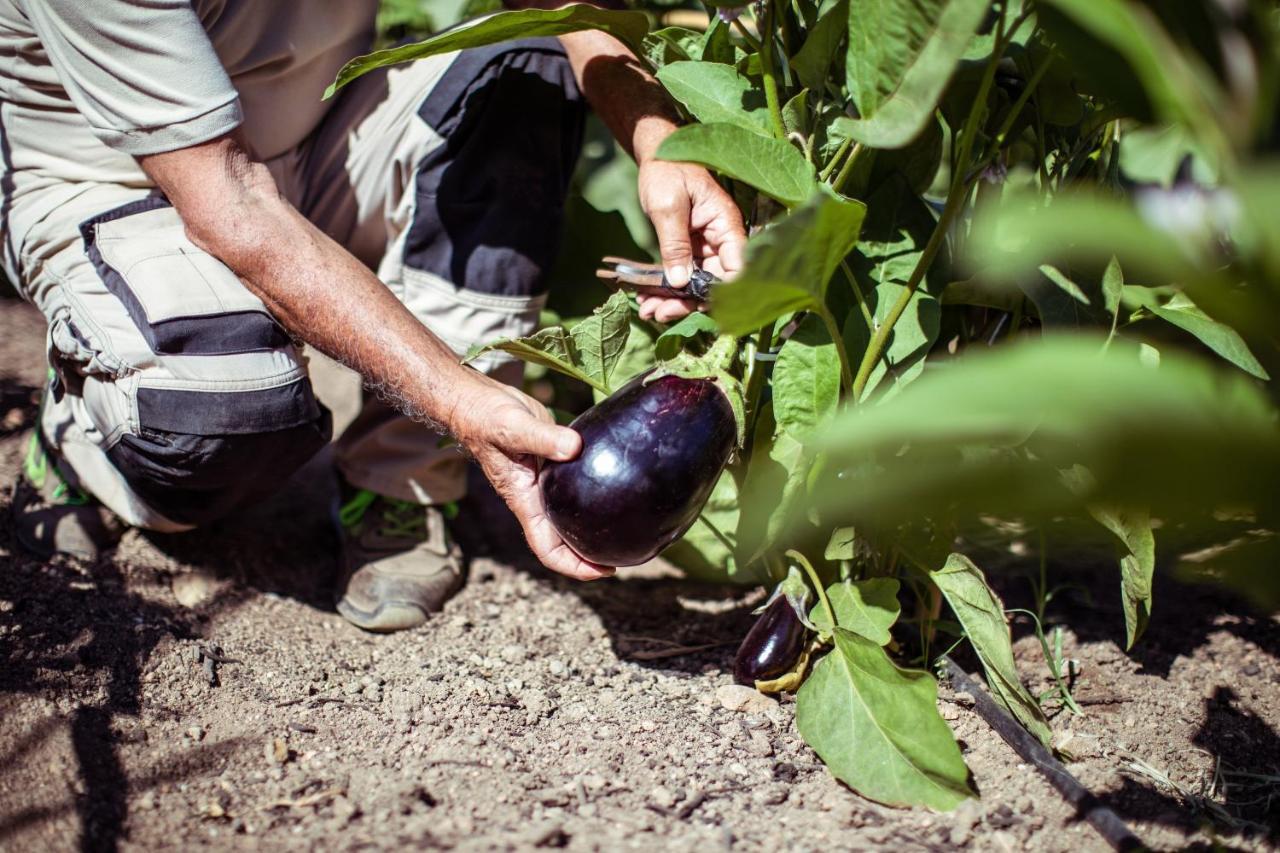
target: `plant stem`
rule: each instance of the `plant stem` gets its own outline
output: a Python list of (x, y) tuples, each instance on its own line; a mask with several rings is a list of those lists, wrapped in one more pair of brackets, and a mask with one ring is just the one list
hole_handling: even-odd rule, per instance
[(908, 280), (905, 289), (891, 309), (883, 325), (876, 330), (864, 354), (854, 381), (852, 398), (855, 405), (861, 398), (874, 367), (882, 355), (895, 324), (905, 311), (944, 242), (951, 225), (968, 196), (971, 185), (966, 179), (974, 141), (1005, 44), (1000, 40), (988, 61), (978, 90), (963, 127), (952, 177), (952, 182), (945, 206), (932, 234)]
[(853, 142), (852, 138), (846, 138), (831, 159), (824, 167), (818, 176), (819, 181), (826, 182), (830, 177), (845, 156)]
[(781, 140), (785, 140), (787, 136), (782, 116), (777, 83), (774, 73), (774, 51), (772, 27), (774, 13), (773, 0), (766, 0), (764, 18), (761, 27), (760, 52), (762, 77), (766, 101), (774, 135)]
[(836, 178), (832, 183), (832, 187), (838, 192), (842, 191), (844, 184), (848, 179), (857, 160), (863, 149), (862, 143), (856, 143), (853, 148)]
[(824, 587), (816, 571), (808, 560), (803, 554), (795, 550), (787, 550), (785, 554), (798, 562), (805, 571), (814, 587), (821, 603), (830, 617), (833, 627), (837, 624), (835, 611), (831, 606)]
[(848, 355), (841, 330), (829, 309), (824, 305), (818, 307), (817, 312), (823, 321), (836, 349), (840, 364), (841, 374), (841, 386), (846, 397), (853, 394), (853, 377)]
[(739, 17), (733, 23), (739, 33), (749, 46), (756, 52), (760, 52), (761, 48), (761, 44), (759, 40), (752, 35)]
[(866, 324), (869, 336), (875, 332), (875, 321), (864, 296), (855, 278), (846, 261), (843, 258), (840, 262), (840, 268), (844, 274)]
[[(852, 385), (852, 399), (855, 405), (862, 397), (865, 387), (876, 364), (883, 355), (894, 326), (906, 309), (945, 240), (947, 232), (962, 204), (959, 194), (953, 193), (948, 199), (947, 204), (904, 289), (879, 328), (875, 330), (862, 359)], [(968, 185), (963, 195), (968, 196)]]

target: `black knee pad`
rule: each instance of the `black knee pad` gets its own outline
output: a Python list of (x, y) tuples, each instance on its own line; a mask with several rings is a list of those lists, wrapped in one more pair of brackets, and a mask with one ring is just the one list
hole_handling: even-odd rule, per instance
[(202, 434), (143, 428), (137, 435), (125, 435), (107, 454), (137, 495), (166, 518), (182, 524), (202, 525), (272, 494), (331, 439), (332, 421), (329, 410), (317, 404), (318, 413), (312, 420), (279, 429), (260, 431)]
[(537, 38), (463, 51), (420, 107), (419, 117), (447, 140), (420, 163), (415, 177), (416, 209), (404, 247), (405, 266), (435, 274), (471, 291), (507, 296), (531, 296), (545, 291), (545, 278), (556, 257), (563, 224), (565, 199), (581, 147), (586, 108), (561, 45), (553, 38)]

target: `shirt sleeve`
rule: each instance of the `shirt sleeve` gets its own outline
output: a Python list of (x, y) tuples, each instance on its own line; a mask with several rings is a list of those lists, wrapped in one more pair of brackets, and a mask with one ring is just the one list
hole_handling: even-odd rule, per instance
[(135, 156), (167, 152), (198, 144), (233, 130), (243, 121), (239, 98), (190, 0), (29, 0), (25, 3), (27, 15), (72, 103), (85, 118), (96, 136), (110, 147)]

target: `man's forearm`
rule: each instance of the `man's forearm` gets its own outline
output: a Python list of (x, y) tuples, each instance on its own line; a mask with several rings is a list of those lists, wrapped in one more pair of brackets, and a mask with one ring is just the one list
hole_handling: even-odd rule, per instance
[(679, 113), (661, 85), (620, 41), (602, 32), (589, 30), (559, 36), (579, 85), (593, 109), (631, 156), (640, 164), (653, 157), (659, 144), (679, 125)]
[[(266, 304), (287, 331), (351, 367), (416, 417), (452, 429), (454, 409), (475, 373), (464, 368), (450, 348), (429, 332), (363, 264), (303, 217), (276, 193), (273, 182), (260, 165), (251, 163), (229, 139), (181, 160), (164, 161), (165, 154), (149, 158), (145, 165), (182, 216), (192, 240), (231, 268)], [(205, 184), (215, 180), (221, 192), (192, 192), (191, 187)], [(203, 172), (206, 179), (197, 183), (187, 179), (191, 170)]]

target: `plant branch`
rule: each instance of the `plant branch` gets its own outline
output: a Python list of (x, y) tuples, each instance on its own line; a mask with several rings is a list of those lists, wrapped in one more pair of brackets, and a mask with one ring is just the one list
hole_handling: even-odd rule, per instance
[(774, 49), (772, 33), (772, 26), (774, 13), (773, 0), (766, 0), (764, 18), (761, 28), (760, 50), (762, 78), (767, 106), (774, 135), (779, 139), (785, 140), (787, 136), (782, 116), (777, 83), (774, 73)]
[(863, 293), (846, 261), (843, 258), (840, 262), (840, 268), (846, 278), (855, 299), (866, 324), (868, 335), (874, 334), (875, 328), (875, 321)]
[(819, 174), (819, 181), (826, 182), (830, 177), (845, 156), (853, 142), (851, 138), (847, 137)]
[(853, 376), (847, 350), (843, 338), (842, 332), (829, 309), (824, 305), (817, 308), (817, 312), (821, 318), (835, 346), (840, 364), (842, 389), (846, 397), (853, 394)]
[(732, 22), (744, 40), (755, 52), (761, 52), (761, 42), (754, 36), (753, 36), (739, 17)]
[(816, 571), (806, 557), (797, 550), (787, 550), (785, 553), (799, 563), (808, 576), (810, 581), (814, 586), (819, 599), (829, 615), (833, 626), (837, 625), (836, 614), (830, 603), (824, 587)]
[(861, 398), (874, 367), (883, 354), (894, 326), (905, 311), (944, 242), (951, 225), (968, 196), (971, 185), (966, 179), (974, 142), (1005, 45), (1003, 37), (997, 43), (988, 61), (977, 93), (968, 113), (961, 135), (951, 185), (946, 204), (933, 232), (907, 282), (904, 290), (890, 310), (883, 325), (875, 331), (860, 364), (853, 386), (853, 402), (855, 406)]
[(774, 321), (770, 321), (759, 330), (751, 361), (748, 366), (747, 384), (745, 394), (745, 406), (748, 438), (754, 434), (754, 422), (758, 409), (759, 399), (761, 395), (766, 371), (764, 363), (754, 357), (761, 352), (768, 352), (772, 347)]
[(856, 143), (853, 148), (836, 178), (832, 183), (832, 187), (838, 192), (842, 191), (845, 183), (848, 179), (856, 162), (863, 150), (862, 143)]

